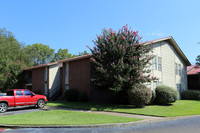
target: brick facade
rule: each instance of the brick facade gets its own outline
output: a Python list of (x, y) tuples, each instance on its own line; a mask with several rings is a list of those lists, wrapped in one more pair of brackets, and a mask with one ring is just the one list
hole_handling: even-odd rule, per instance
[(83, 91), (87, 92), (88, 96), (91, 97), (90, 92), (90, 79), (91, 81), (90, 76), (90, 58), (86, 58), (82, 59), (69, 62), (69, 88), (77, 89), (80, 92), (85, 92)]
[(40, 92), (40, 94), (44, 94), (44, 86), (45, 82), (44, 84), (44, 78), (45, 68), (43, 67), (35, 69), (32, 70), (32, 91), (37, 93)]

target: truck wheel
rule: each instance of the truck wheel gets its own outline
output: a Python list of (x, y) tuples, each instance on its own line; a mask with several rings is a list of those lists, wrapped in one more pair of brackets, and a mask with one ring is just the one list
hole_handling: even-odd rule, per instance
[(45, 105), (45, 101), (41, 99), (39, 101), (38, 99), (37, 106), (39, 108), (43, 108)]
[(0, 113), (3, 113), (7, 111), (8, 107), (9, 106), (5, 103), (0, 103)]

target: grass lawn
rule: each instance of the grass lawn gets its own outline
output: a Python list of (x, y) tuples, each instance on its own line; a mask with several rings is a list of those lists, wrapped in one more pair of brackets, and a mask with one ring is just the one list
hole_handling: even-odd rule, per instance
[(97, 124), (116, 123), (130, 122), (142, 120), (142, 119), (131, 118), (115, 116), (107, 115), (97, 114), (82, 112), (71, 111), (61, 110), (52, 110), (50, 111), (44, 111), (34, 112), (22, 114), (13, 115), (5, 116), (1, 116), (0, 119), (0, 124), (20, 125), (80, 125)]
[(134, 106), (128, 105), (116, 105), (108, 104), (90, 103), (72, 102), (60, 101), (50, 102), (46, 105), (49, 106), (53, 106), (70, 108), (81, 109), (92, 110), (105, 111), (120, 112), (138, 114), (149, 115), (153, 116), (157, 116), (172, 117), (179, 116), (196, 115), (200, 115), (200, 101), (186, 100), (178, 100), (178, 101), (174, 103), (170, 106), (161, 106), (155, 105), (147, 106), (144, 108), (135, 108)]

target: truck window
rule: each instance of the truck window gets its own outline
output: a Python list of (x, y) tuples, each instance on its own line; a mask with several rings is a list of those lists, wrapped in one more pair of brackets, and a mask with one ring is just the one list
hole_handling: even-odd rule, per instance
[(18, 90), (17, 92), (16, 90), (16, 95), (19, 96), (23, 96), (23, 94), (22, 90)]
[(7, 96), (14, 96), (14, 91), (8, 91), (7, 94)]
[(32, 96), (33, 94), (32, 93), (28, 91), (24, 91), (25, 96)]

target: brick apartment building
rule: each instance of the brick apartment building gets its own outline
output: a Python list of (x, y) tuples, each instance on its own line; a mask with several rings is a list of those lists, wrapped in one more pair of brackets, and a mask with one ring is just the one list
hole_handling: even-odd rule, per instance
[[(91, 86), (91, 72), (90, 61), (91, 55), (84, 55), (73, 58), (57, 61), (58, 62), (49, 63), (24, 69), (25, 77), (25, 82), (24, 87), (33, 91), (48, 96), (49, 99), (53, 99), (59, 96), (64, 95), (65, 91), (70, 88), (76, 89), (81, 92), (86, 91), (91, 101), (99, 101), (108, 100), (108, 97), (106, 93)], [(186, 67), (191, 65), (187, 58), (178, 46), (174, 39), (172, 37), (168, 37), (146, 42), (148, 43), (153, 43), (154, 55), (156, 55), (152, 62), (152, 76), (158, 77), (159, 81), (146, 85), (153, 90), (157, 86), (162, 84), (170, 86), (176, 89), (181, 93), (183, 91), (188, 89), (187, 84), (187, 71)]]

